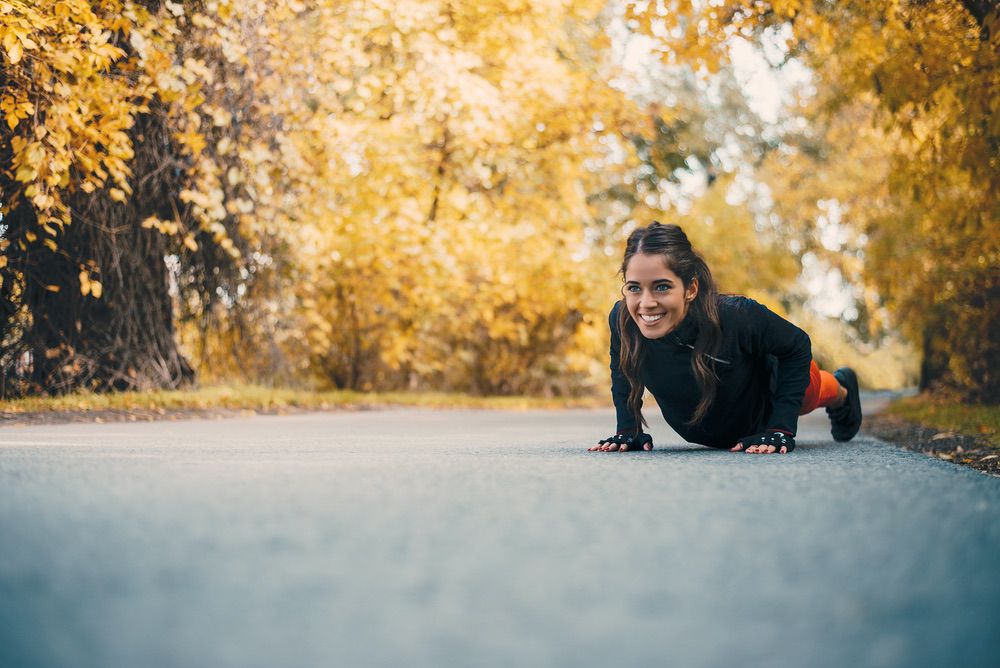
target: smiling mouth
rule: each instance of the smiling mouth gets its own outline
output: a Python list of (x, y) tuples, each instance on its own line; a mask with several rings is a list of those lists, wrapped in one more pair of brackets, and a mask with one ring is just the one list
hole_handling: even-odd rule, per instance
[(647, 324), (652, 324), (657, 322), (663, 318), (663, 314), (655, 315), (648, 315), (642, 314), (640, 316), (643, 322)]

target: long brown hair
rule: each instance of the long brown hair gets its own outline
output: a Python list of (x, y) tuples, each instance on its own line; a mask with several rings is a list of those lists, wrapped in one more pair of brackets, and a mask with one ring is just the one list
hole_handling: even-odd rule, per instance
[[(706, 262), (693, 248), (682, 228), (676, 225), (654, 222), (648, 226), (636, 229), (629, 236), (620, 270), (623, 280), (630, 259), (637, 253), (662, 256), (667, 268), (683, 281), (685, 291), (696, 278), (699, 290), (687, 309), (686, 318), (693, 318), (698, 330), (691, 362), (692, 370), (700, 391), (701, 398), (692, 417), (687, 424), (692, 427), (702, 420), (713, 402), (717, 391), (718, 378), (709, 364), (710, 357), (717, 353), (721, 338), (718, 309), (718, 289)], [(639, 424), (646, 425), (640, 409), (644, 388), (640, 371), (645, 352), (644, 339), (622, 299), (617, 324), (621, 341), (619, 367), (631, 386), (627, 404)]]

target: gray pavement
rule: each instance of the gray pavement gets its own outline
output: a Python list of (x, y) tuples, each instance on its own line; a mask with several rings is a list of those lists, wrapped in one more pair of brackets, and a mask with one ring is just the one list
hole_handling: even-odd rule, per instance
[(387, 410), (225, 420), (10, 428), (0, 430), (0, 668), (57, 667), (86, 668), (388, 666), (1000, 666), (1000, 479), (863, 438), (841, 445), (830, 441), (823, 412), (804, 418), (797, 451), (788, 457), (734, 454), (683, 444), (658, 418), (652, 422), (658, 449), (650, 453), (588, 453), (585, 447), (614, 429), (612, 411), (523, 412)]

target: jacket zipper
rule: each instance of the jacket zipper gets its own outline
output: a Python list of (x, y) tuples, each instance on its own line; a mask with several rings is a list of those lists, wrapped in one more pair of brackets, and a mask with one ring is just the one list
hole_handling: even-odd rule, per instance
[[(706, 354), (706, 356), (714, 361), (725, 364), (730, 365), (732, 364), (732, 362)], [(678, 339), (675, 338), (675, 342), (679, 345), (689, 348), (694, 351), (694, 345), (684, 343)]]

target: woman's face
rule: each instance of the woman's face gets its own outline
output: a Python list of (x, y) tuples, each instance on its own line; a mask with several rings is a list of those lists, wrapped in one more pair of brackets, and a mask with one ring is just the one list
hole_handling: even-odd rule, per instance
[(666, 266), (663, 256), (637, 253), (630, 258), (626, 268), (623, 292), (627, 309), (643, 336), (650, 339), (660, 338), (677, 328), (686, 316), (690, 302), (697, 294), (698, 286), (696, 278), (685, 288), (682, 280)]

